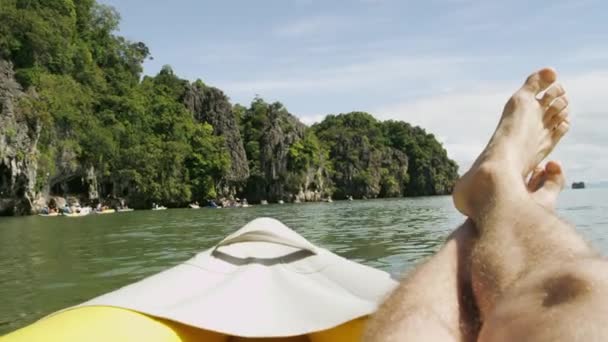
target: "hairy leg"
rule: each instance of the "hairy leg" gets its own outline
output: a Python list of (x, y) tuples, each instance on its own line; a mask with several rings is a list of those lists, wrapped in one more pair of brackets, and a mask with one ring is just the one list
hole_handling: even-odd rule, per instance
[(411, 272), (383, 304), (369, 322), (363, 340), (367, 342), (412, 341), (473, 341), (477, 328), (471, 323), (475, 321), (475, 313), (470, 285), (469, 264), (470, 254), (475, 232), (471, 222), (467, 221), (454, 232), (442, 248), (427, 261)]
[[(383, 304), (371, 320), (365, 333), (363, 341), (476, 341), (479, 328), (478, 315), (471, 288), (470, 259), (471, 251), (476, 239), (476, 230), (471, 221), (467, 220), (449, 236), (444, 246), (437, 253), (407, 276), (400, 285)], [(528, 183), (527, 188), (536, 202), (546, 208), (552, 210), (565, 181), (561, 172), (549, 172), (541, 167), (535, 171)]]
[[(602, 322), (607, 318), (608, 301), (604, 298), (608, 288), (608, 263), (598, 258), (572, 227), (562, 221), (552, 212), (534, 201), (520, 179), (550, 152), (568, 129), (567, 102), (563, 88), (557, 84), (550, 88), (540, 101), (535, 97), (554, 83), (558, 75), (551, 69), (543, 69), (529, 77), (525, 84), (507, 103), (498, 127), (488, 145), (472, 167), (459, 181), (453, 195), (456, 207), (475, 223), (479, 237), (472, 254), (471, 270), (473, 290), (483, 323), (479, 337), (479, 341), (552, 341), (597, 340), (608, 333)], [(546, 169), (550, 172), (559, 172), (559, 165), (550, 163)]]

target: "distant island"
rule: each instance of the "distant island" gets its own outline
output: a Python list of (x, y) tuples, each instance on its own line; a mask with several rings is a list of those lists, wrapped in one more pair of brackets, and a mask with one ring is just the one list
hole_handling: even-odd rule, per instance
[(400, 121), (380, 121), (364, 111), (329, 115), (321, 122), (310, 127), (303, 124), (279, 102), (268, 103), (258, 96), (247, 106), (231, 103), (223, 91), (198, 80), (191, 82), (176, 76), (170, 66), (163, 67), (156, 76), (142, 76), (143, 63), (151, 54), (143, 42), (133, 42), (116, 34), (120, 17), (114, 8), (91, 1), (10, 1), (1, 3), (0, 40), (0, 215), (32, 214), (43, 207), (52, 199), (58, 203), (78, 201), (85, 204), (126, 202), (132, 208), (150, 208), (153, 202), (170, 207), (183, 207), (194, 201), (205, 203), (209, 199), (246, 198), (251, 202), (280, 202), (328, 201), (332, 199), (394, 197), (450, 194), (457, 176), (457, 166), (434, 136), (423, 129)]
[(586, 185), (585, 187), (585, 182), (581, 182), (583, 181), (579, 182), (573, 182), (572, 185), (572, 189), (585, 189)]

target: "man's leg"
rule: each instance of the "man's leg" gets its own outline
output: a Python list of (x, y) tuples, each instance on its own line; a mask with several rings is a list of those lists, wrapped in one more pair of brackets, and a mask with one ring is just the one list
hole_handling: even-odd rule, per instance
[(369, 322), (362, 340), (368, 342), (411, 341), (473, 341), (478, 329), (471, 322), (475, 321), (475, 313), (470, 283), (470, 277), (468, 261), (475, 232), (469, 220), (452, 233), (445, 245), (427, 261), (411, 272), (383, 304)]
[[(605, 323), (608, 318), (608, 263), (598, 258), (572, 227), (562, 221), (552, 212), (534, 202), (520, 180), (549, 153), (568, 129), (567, 104), (563, 89), (558, 84), (551, 87), (541, 101), (535, 97), (550, 86), (558, 77), (552, 69), (544, 69), (529, 77), (522, 89), (515, 93), (506, 106), (496, 132), (474, 165), (459, 181), (453, 195), (456, 207), (474, 222), (478, 232), (478, 240), (473, 250), (471, 267), (473, 290), (482, 320), (479, 341), (587, 341), (604, 340), (608, 335), (608, 328)], [(552, 164), (547, 167), (550, 173), (559, 171), (559, 165)]]
[[(365, 333), (364, 341), (376, 342), (385, 341), (439, 341), (443, 342), (458, 341), (475, 341), (479, 330), (478, 317), (471, 289), (470, 255), (475, 239), (476, 231), (471, 221), (467, 221), (452, 233), (442, 248), (426, 262), (422, 264), (406, 277), (400, 285), (383, 304), (372, 318)], [(550, 173), (541, 168), (534, 172), (528, 184), (528, 189), (536, 202), (552, 211), (556, 200), (565, 180), (561, 172)]]

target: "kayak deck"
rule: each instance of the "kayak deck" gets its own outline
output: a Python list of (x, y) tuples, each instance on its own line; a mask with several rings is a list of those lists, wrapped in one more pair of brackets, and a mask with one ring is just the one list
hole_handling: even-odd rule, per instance
[(196, 328), (172, 321), (152, 317), (133, 311), (116, 307), (98, 306), (86, 306), (67, 310), (50, 316), (21, 329), (6, 335), (1, 338), (3, 342), (78, 342), (83, 341), (94, 342), (109, 341), (118, 342), (137, 341), (160, 342), (192, 342), (196, 341), (215, 342), (254, 341), (295, 342), (343, 342), (360, 340), (365, 318), (356, 319), (334, 328), (302, 336), (271, 338), (249, 338), (228, 336), (214, 332)]

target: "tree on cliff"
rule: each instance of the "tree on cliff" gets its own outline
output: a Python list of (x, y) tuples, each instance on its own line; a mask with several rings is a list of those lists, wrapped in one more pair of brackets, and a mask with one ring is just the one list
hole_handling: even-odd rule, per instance
[(277, 102), (270, 104), (260, 98), (256, 98), (248, 109), (239, 112), (241, 130), (249, 164), (250, 175), (244, 195), (253, 200), (296, 200), (318, 200), (327, 195), (328, 188), (326, 182), (325, 164), (326, 160), (325, 153), (312, 131), (291, 114), (287, 110), (281, 103)]
[(434, 136), (418, 126), (414, 127), (407, 123), (400, 121), (389, 121), (382, 122), (382, 127), (387, 145), (391, 147), (407, 154), (409, 160), (408, 173), (410, 178), (405, 190), (404, 195), (411, 196), (448, 194), (452, 191), (455, 181), (458, 177), (458, 166), (454, 161), (448, 158), (447, 152)]
[(241, 190), (245, 184), (249, 176), (249, 168), (239, 126), (239, 114), (234, 110), (228, 98), (220, 89), (205, 85), (201, 80), (197, 80), (188, 86), (183, 97), (183, 102), (188, 109), (193, 113), (196, 120), (202, 123), (207, 123), (213, 127), (213, 133), (217, 136), (223, 137), (223, 143), (230, 159), (230, 166), (224, 174), (218, 176), (217, 181), (217, 186), (219, 191), (218, 195), (223, 196), (230, 196)]
[(216, 196), (214, 180), (221, 177), (229, 166), (229, 156), (222, 148), (223, 138), (213, 135), (213, 128), (208, 124), (197, 122), (190, 111), (181, 103), (180, 99), (188, 83), (174, 75), (170, 67), (166, 67), (155, 77), (145, 77), (141, 83), (129, 96), (132, 106), (121, 120), (122, 130), (119, 138), (121, 145), (113, 166), (115, 183), (123, 184), (133, 192), (129, 194), (132, 199), (137, 198), (140, 202), (153, 201), (171, 204), (182, 204), (194, 199), (199, 201)]
[(347, 115), (329, 115), (320, 123), (312, 126), (321, 141), (329, 150), (329, 158), (332, 165), (332, 179), (335, 185), (337, 198), (344, 198), (348, 196), (374, 198), (381, 196), (401, 196), (407, 175), (407, 157), (394, 151), (387, 147), (380, 123), (369, 114), (360, 112), (355, 112)]
[(367, 113), (354, 112), (352, 113), (327, 116), (322, 122), (314, 125), (313, 129), (321, 141), (330, 151), (330, 161), (333, 169), (332, 178), (335, 184), (337, 197), (351, 196), (372, 198), (381, 197), (433, 195), (450, 193), (457, 175), (457, 165), (447, 157), (446, 151), (436, 139), (422, 129), (399, 121), (380, 122)]

